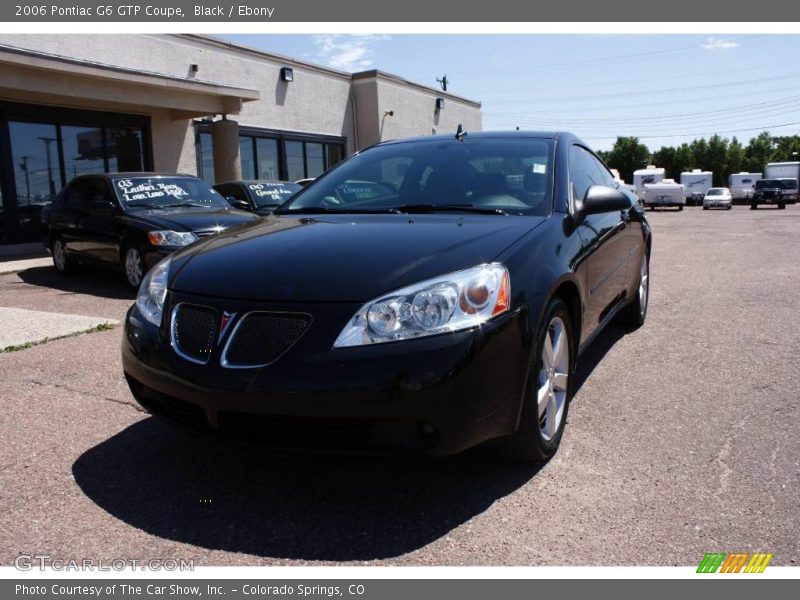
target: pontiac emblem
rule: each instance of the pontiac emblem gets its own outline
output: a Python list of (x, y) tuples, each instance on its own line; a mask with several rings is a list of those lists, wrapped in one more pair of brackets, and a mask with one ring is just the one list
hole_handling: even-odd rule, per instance
[(223, 339), (230, 325), (234, 320), (237, 313), (229, 313), (224, 311), (221, 319), (218, 339), (218, 343)]

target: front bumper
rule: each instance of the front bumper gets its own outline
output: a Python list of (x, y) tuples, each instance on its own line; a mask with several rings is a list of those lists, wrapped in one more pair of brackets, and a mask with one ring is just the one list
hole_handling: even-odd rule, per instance
[[(145, 322), (134, 305), (126, 317), (122, 350), (123, 369), (134, 396), (144, 408), (179, 425), (236, 443), (287, 450), (353, 454), (412, 453), (435, 455), (449, 455), (516, 430), (529, 356), (518, 314), (507, 313), (476, 330), (364, 347), (332, 349), (333, 339), (359, 306), (347, 305), (291, 306), (292, 310), (306, 312), (314, 317), (310, 328), (281, 358), (264, 368), (232, 369), (222, 367), (216, 346), (207, 365), (194, 364), (178, 356), (172, 348), (165, 327), (158, 328)], [(285, 306), (256, 306), (226, 302), (224, 310), (244, 315), (247, 310), (288, 310)]]

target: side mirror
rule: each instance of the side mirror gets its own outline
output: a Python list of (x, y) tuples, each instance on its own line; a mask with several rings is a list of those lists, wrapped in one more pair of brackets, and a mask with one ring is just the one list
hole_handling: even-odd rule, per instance
[(230, 205), (234, 208), (241, 210), (252, 211), (251, 205), (245, 200), (237, 199), (229, 195), (226, 199)]
[(577, 211), (579, 216), (627, 210), (632, 207), (632, 203), (626, 194), (619, 190), (604, 186), (595, 185), (590, 187), (587, 191), (585, 196), (579, 205)]

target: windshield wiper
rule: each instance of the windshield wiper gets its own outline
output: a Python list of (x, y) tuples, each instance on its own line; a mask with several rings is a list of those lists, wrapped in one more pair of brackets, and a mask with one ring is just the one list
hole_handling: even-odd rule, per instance
[(388, 209), (349, 209), (345, 208), (339, 209), (333, 209), (325, 207), (303, 207), (295, 209), (289, 208), (277, 214), (285, 215), (302, 214), (385, 214)]
[(189, 201), (184, 202), (160, 205), (164, 208), (185, 207), (191, 207), (206, 208), (211, 206), (206, 204), (197, 203)]
[(142, 208), (155, 209), (159, 209), (163, 208), (163, 205), (159, 205), (150, 203), (128, 203), (127, 206), (129, 208)]
[(411, 204), (409, 205), (403, 205), (389, 209), (388, 212), (392, 213), (401, 214), (429, 213), (438, 212), (471, 212), (479, 214), (498, 215), (507, 215), (508, 213), (504, 210), (499, 208), (483, 207), (476, 206), (472, 204), (441, 204), (437, 205), (431, 204)]

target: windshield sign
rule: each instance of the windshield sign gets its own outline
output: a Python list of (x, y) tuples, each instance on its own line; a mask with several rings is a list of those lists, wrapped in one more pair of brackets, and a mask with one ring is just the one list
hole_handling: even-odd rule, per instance
[(260, 182), (248, 184), (248, 188), (253, 199), (258, 207), (281, 205), (303, 188), (300, 184), (276, 182)]
[(122, 205), (127, 208), (146, 208), (201, 207), (226, 208), (227, 204), (221, 196), (203, 180), (186, 177), (120, 177), (112, 180), (113, 186)]

